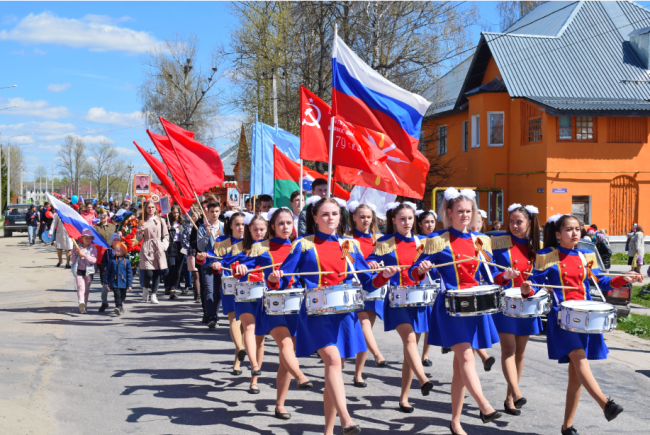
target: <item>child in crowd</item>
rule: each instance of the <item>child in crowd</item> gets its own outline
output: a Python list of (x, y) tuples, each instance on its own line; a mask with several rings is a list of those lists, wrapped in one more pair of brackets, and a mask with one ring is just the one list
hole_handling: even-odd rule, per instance
[(112, 238), (112, 245), (113, 255), (108, 262), (108, 266), (106, 270), (106, 275), (107, 283), (114, 295), (115, 305), (114, 313), (119, 316), (125, 312), (123, 306), (126, 299), (127, 290), (132, 290), (133, 273), (130, 261), (126, 258), (127, 248), (124, 242), (117, 238)]
[(91, 243), (94, 239), (93, 232), (89, 229), (84, 229), (80, 238), (81, 246), (76, 245), (71, 256), (71, 260), (74, 265), (73, 268), (75, 275), (80, 314), (87, 314), (86, 308), (88, 301), (92, 275), (95, 271), (95, 266), (97, 259), (97, 252), (96, 247)]

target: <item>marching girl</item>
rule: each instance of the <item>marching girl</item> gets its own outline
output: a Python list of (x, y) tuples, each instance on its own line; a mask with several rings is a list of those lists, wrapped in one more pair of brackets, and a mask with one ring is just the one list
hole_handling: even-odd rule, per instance
[(568, 363), (568, 381), (564, 421), (561, 431), (562, 435), (577, 435), (577, 430), (572, 426), (583, 386), (601, 407), (607, 420), (611, 421), (623, 412), (623, 408), (602, 393), (590, 369), (588, 360), (606, 359), (608, 351), (602, 334), (578, 333), (562, 329), (558, 324), (558, 313), (560, 304), (565, 301), (591, 300), (589, 278), (591, 277), (600, 289), (606, 292), (629, 283), (642, 282), (642, 275), (633, 273), (613, 278), (605, 276), (599, 271), (595, 254), (588, 250), (576, 249), (582, 227), (577, 218), (571, 215), (557, 215), (551, 217), (544, 228), (544, 248), (537, 252), (534, 275), (520, 286), (523, 298), (534, 294), (533, 284), (544, 284), (573, 287), (578, 289), (553, 289), (553, 307), (547, 319), (547, 344), (549, 359), (556, 360), (560, 363)]
[[(224, 225), (224, 234), (215, 240), (216, 244), (213, 252), (224, 261), (228, 262), (230, 258), (237, 255), (242, 252), (242, 248), (244, 232), (244, 213), (229, 211), (224, 214), (226, 221)], [(221, 290), (221, 297), (222, 311), (228, 316), (231, 339), (235, 345), (235, 358), (233, 366), (232, 374), (237, 376), (242, 374), (240, 367), (240, 363), (245, 359), (246, 353), (242, 338), (243, 333), (241, 322), (236, 318), (235, 311), (235, 299), (234, 295), (223, 294), (223, 287)], [(196, 254), (196, 263), (200, 265), (212, 266), (213, 273), (217, 273), (222, 268), (221, 263), (210, 257), (209, 258), (206, 253), (200, 252)], [(229, 271), (222, 270), (222, 277), (232, 276)], [(211, 247), (212, 242), (210, 239), (209, 244), (207, 250)]]
[[(276, 399), (275, 416), (280, 419), (287, 420), (291, 418), (291, 414), (284, 411), (284, 405), (292, 377), (296, 379), (298, 389), (306, 389), (313, 388), (312, 384), (299, 368), (299, 362), (295, 355), (295, 341), (298, 319), (298, 314), (282, 315), (268, 315), (260, 299), (255, 312), (255, 335), (257, 340), (263, 340), (265, 335), (270, 334), (278, 345), (280, 362), (276, 379), (277, 398)], [(283, 262), (289, 253), (291, 246), (291, 238), (293, 231), (293, 215), (290, 209), (286, 208), (270, 209), (267, 216), (270, 216), (269, 227), (270, 239), (256, 241), (252, 245), (249, 253), (245, 257), (237, 256), (238, 264), (233, 266), (234, 277), (240, 278), (248, 274), (253, 276), (255, 267), (266, 267), (263, 271), (265, 279), (273, 272), (274, 268), (269, 266)], [(251, 225), (251, 232), (255, 233), (255, 228)], [(258, 215), (255, 222), (261, 222)]]
[[(433, 308), (432, 325), (429, 336), (429, 343), (436, 346), (451, 347), (454, 353), (454, 367), (451, 387), (452, 417), (450, 428), (453, 434), (465, 434), (460, 423), (466, 387), (479, 405), (481, 419), (485, 424), (502, 416), (496, 412), (484, 396), (475, 367), (474, 349), (491, 348), (499, 339), (491, 316), (454, 317), (446, 313), (445, 303), (446, 291), (452, 289), (464, 289), (479, 285), (479, 274), (489, 281), (494, 280), (499, 286), (517, 276), (517, 272), (510, 270), (499, 274), (496, 268), (472, 260), (436, 267), (441, 277), (441, 288)], [(454, 188), (450, 188), (445, 191), (439, 214), (445, 229), (434, 233), (427, 239), (423, 254), (408, 271), (414, 280), (422, 280), (426, 272), (437, 265), (464, 259), (468, 256), (475, 257), (490, 251), (490, 239), (483, 234), (469, 231), (471, 222), (476, 220), (478, 209), (475, 200), (475, 192), (469, 189), (464, 189), (460, 192)]]
[[(417, 348), (420, 334), (429, 331), (429, 319), (431, 315), (431, 307), (410, 307), (390, 308), (389, 295), (387, 292), (384, 302), (384, 331), (396, 330), (402, 339), (404, 359), (402, 370), (402, 381), (399, 405), (401, 412), (411, 413), (415, 410), (408, 402), (408, 396), (414, 373), (418, 380), (422, 395), (428, 395), (433, 386), (425, 374)], [(409, 265), (415, 262), (420, 255), (425, 244), (412, 232), (415, 222), (415, 204), (405, 202), (403, 203), (391, 203), (386, 205), (386, 234), (377, 240), (374, 253), (370, 256), (368, 260), (392, 266)], [(408, 268), (401, 268), (400, 273), (393, 276), (389, 283), (393, 286), (417, 284), (408, 276)]]
[[(437, 220), (437, 215), (434, 210), (425, 211), (423, 210), (416, 210), (416, 228), (417, 234), (420, 239), (426, 239), (429, 235), (435, 231)], [(423, 366), (430, 367), (433, 365), (428, 356), (430, 349), (430, 344), (428, 344), (428, 338), (429, 332), (427, 331), (424, 336), (423, 348), (421, 361)], [(425, 281), (432, 281), (434, 272), (432, 270)], [(445, 352), (443, 348), (443, 353), (446, 353), (451, 350)], [(432, 282), (424, 282), (425, 284)]]
[[(509, 214), (509, 224), (506, 233), (499, 233), (492, 236), (491, 243), (494, 255), (493, 262), (499, 265), (517, 270), (521, 274), (508, 284), (506, 288), (519, 287), (526, 280), (527, 274), (533, 272), (535, 256), (540, 248), (540, 229), (537, 217), (538, 209), (530, 205), (513, 204), (508, 208)], [(501, 363), (504, 376), (508, 385), (506, 399), (504, 403), (505, 413), (512, 415), (521, 415), (520, 408), (528, 402), (520, 392), (518, 384), (520, 380), (523, 368), (525, 349), (530, 335), (538, 335), (543, 329), (541, 317), (521, 318), (508, 317), (501, 313), (497, 313), (492, 315), (495, 326), (499, 334), (501, 346)]]
[[(374, 251), (376, 240), (382, 235), (378, 233), (377, 219), (373, 205), (360, 204), (356, 201), (350, 201), (347, 206), (349, 213), (349, 224), (351, 231), (345, 235), (358, 241), (363, 257), (367, 259)], [(353, 382), (356, 387), (364, 388), (368, 385), (363, 381), (362, 374), (369, 351), (373, 354), (377, 367), (385, 367), (387, 363), (379, 350), (372, 330), (377, 316), (383, 319), (383, 300), (364, 301), (364, 310), (357, 313), (361, 325), (368, 350), (357, 354), (355, 366), (355, 374)], [(370, 269), (379, 269), (379, 263), (372, 261), (367, 261)]]
[[(285, 273), (298, 273), (308, 289), (345, 283), (351, 283), (355, 275), (349, 274), (339, 275), (350, 270), (366, 270), (368, 266), (360, 250), (358, 242), (352, 239), (341, 237), (344, 231), (345, 223), (341, 218), (346, 203), (327, 198), (313, 204), (311, 218), (307, 218), (307, 235), (294, 241), (289, 254), (279, 269), (270, 274), (266, 282), (271, 289), (283, 289), (289, 285), (290, 277), (284, 276)], [(308, 357), (317, 350), (325, 365), (324, 409), (325, 413), (325, 435), (332, 435), (337, 413), (339, 416), (344, 435), (358, 434), (362, 429), (352, 421), (347, 409), (342, 373), (343, 359), (353, 357), (358, 353), (365, 351), (366, 347), (358, 317), (355, 312), (314, 316), (308, 315), (304, 301), (299, 316), (296, 341), (296, 357)], [(393, 267), (388, 267), (376, 276), (366, 272), (356, 274), (364, 288), (371, 290), (382, 287), (397, 270)], [(333, 272), (326, 274), (312, 274), (321, 271)]]

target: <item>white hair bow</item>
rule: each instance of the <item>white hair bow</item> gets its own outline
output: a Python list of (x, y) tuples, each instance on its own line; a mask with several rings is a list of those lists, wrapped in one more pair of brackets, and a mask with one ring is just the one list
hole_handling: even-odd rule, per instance
[(320, 196), (316, 195), (311, 195), (306, 201), (306, 205), (311, 205), (318, 201), (322, 199)]
[(548, 222), (556, 223), (563, 215), (559, 213), (554, 215), (550, 217), (549, 216)]
[(398, 202), (392, 202), (385, 205), (385, 209), (386, 211), (395, 209), (395, 208), (399, 206), (401, 204)]
[(408, 206), (414, 210), (418, 209), (417, 208), (416, 204), (412, 202), (408, 201), (405, 201), (402, 203)]
[(486, 219), (487, 217), (487, 213), (483, 210), (479, 210), (479, 213), (482, 218)]
[(460, 195), (465, 197), (471, 200), (473, 200), (476, 198), (476, 194), (474, 190), (470, 189), (463, 189), (460, 191)]
[(246, 213), (244, 219), (244, 224), (246, 225), (250, 225), (254, 216), (256, 216), (252, 213)]
[(360, 205), (358, 201), (354, 200), (355, 201), (350, 201), (347, 203), (347, 207), (350, 212), (354, 212), (359, 205)]
[(231, 219), (229, 218), (236, 212), (234, 211), (228, 211), (224, 213), (224, 217), (227, 219)]
[(530, 214), (539, 214), (539, 211), (537, 207), (530, 205), (526, 205), (525, 208)]
[(436, 220), (438, 220), (438, 217), (435, 211), (433, 210), (429, 210), (429, 212), (433, 215)]
[(280, 208), (271, 208), (267, 213), (267, 220), (271, 219), (269, 218)]
[(444, 195), (445, 200), (449, 201), (457, 198), (460, 196), (460, 192), (455, 188), (453, 187), (449, 187), (449, 188), (445, 190)]
[(416, 210), (415, 213), (415, 215), (419, 217), (423, 212), (424, 214), (424, 210)]
[(347, 205), (346, 201), (340, 198), (336, 197), (332, 197), (332, 199), (336, 201), (340, 208), (345, 208)]
[(514, 210), (522, 207), (522, 205), (518, 203), (514, 203), (508, 207), (508, 212), (512, 212)]
[(377, 207), (373, 204), (365, 204), (370, 208), (376, 213), (377, 211)]

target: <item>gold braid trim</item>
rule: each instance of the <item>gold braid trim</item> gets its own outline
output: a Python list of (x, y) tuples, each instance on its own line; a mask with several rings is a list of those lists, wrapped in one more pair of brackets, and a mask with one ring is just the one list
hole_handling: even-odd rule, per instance
[(492, 247), (491, 238), (487, 236), (483, 235), (478, 235), (477, 234), (476, 239), (481, 240), (483, 250), (489, 252), (487, 253), (492, 253)]
[(241, 241), (232, 246), (231, 251), (231, 255), (235, 256), (242, 252), (243, 252), (243, 242)]
[(296, 240), (292, 243), (292, 245), (290, 253), (294, 253), (295, 248), (299, 243), (301, 246), (301, 252), (305, 252), (306, 251), (314, 248), (315, 246), (314, 241), (315, 235), (309, 235)]
[(350, 238), (352, 239), (349, 239), (351, 244), (355, 247), (356, 251), (352, 251), (355, 253), (359, 253), (361, 252), (361, 248), (360, 243), (357, 239)]
[(513, 247), (512, 239), (510, 235), (504, 235), (500, 236), (492, 236), (491, 240), (492, 250), (505, 249), (509, 249)]
[(228, 238), (222, 241), (217, 243), (214, 250), (216, 256), (221, 257), (225, 256), (229, 251), (231, 247), (231, 240), (229, 236)]
[(374, 254), (378, 256), (382, 256), (393, 252), (396, 248), (395, 238), (392, 237), (386, 240), (377, 242), (374, 250)]
[(583, 254), (587, 263), (588, 265), (590, 261), (593, 261), (593, 268), (599, 268), (597, 259), (595, 253), (591, 252), (592, 253), (587, 253)]
[(559, 252), (557, 249), (553, 249), (552, 251), (546, 254), (537, 254), (535, 264), (535, 270), (543, 271), (555, 265), (559, 265)]
[(441, 235), (426, 239), (425, 245), (423, 253), (426, 255), (436, 254), (442, 251), (447, 247), (450, 247), (450, 243), (449, 232), (445, 232), (441, 234)]
[(257, 257), (270, 250), (270, 242), (268, 239), (258, 243), (256, 243), (251, 246), (251, 251), (250, 249), (249, 257)]

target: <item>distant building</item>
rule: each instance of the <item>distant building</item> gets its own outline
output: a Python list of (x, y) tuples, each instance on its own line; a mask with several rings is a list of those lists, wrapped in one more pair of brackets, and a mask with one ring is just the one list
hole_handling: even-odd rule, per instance
[(239, 144), (238, 143), (237, 161), (234, 168), (235, 175), (235, 179), (238, 183), (238, 186), (241, 193), (248, 193), (250, 189), (251, 158), (248, 145), (249, 139), (247, 131), (242, 123)]
[[(504, 221), (508, 205), (513, 203), (530, 204), (539, 207), (541, 222), (556, 213), (573, 213), (586, 224), (594, 223), (614, 234), (624, 234), (637, 222), (650, 227), (650, 201), (640, 201), (650, 190), (650, 142), (649, 138), (650, 90), (650, 11), (632, 2), (619, 1), (605, 2), (543, 2), (502, 33), (483, 32), (475, 53), (443, 77), (426, 96), (434, 102), (423, 121), (423, 136), (428, 142), (428, 158), (438, 155), (452, 160), (456, 171), (448, 185), (478, 188), (480, 208), (487, 210), (489, 225), (494, 220)], [(427, 200), (439, 202), (440, 191)]]

